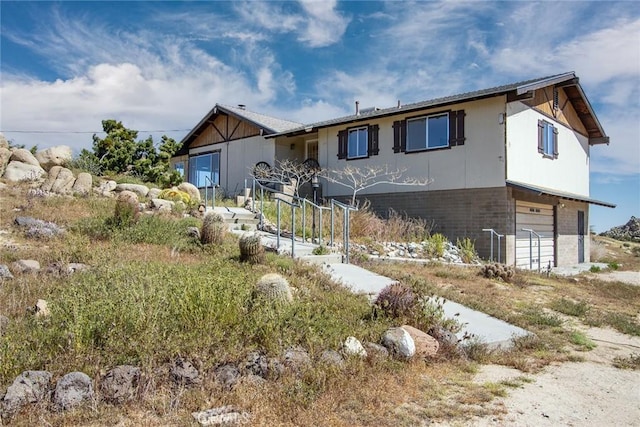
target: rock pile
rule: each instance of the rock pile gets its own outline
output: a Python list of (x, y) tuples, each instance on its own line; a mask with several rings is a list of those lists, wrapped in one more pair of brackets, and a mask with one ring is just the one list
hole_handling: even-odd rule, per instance
[(636, 218), (635, 216), (631, 216), (630, 220), (624, 225), (611, 228), (611, 229), (600, 234), (600, 235), (612, 238), (617, 240), (628, 241), (640, 242), (640, 218)]

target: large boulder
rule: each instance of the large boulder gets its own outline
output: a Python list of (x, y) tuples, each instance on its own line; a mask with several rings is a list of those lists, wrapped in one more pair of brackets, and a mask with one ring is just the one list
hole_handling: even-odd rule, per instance
[(189, 194), (190, 198), (192, 202), (199, 202), (201, 201), (201, 197), (200, 192), (196, 186), (192, 184), (187, 182), (184, 182), (179, 185), (178, 185), (177, 189), (186, 193)]
[(36, 260), (19, 260), (11, 263), (11, 269), (13, 273), (18, 275), (25, 274), (32, 274), (36, 273), (40, 271), (40, 263)]
[(35, 157), (40, 164), (40, 166), (47, 170), (54, 166), (63, 166), (67, 164), (72, 160), (73, 156), (70, 146), (60, 145), (37, 151)]
[(290, 349), (286, 351), (283, 358), (285, 367), (286, 367), (294, 371), (301, 371), (310, 367), (312, 362), (312, 361), (307, 351), (300, 347), (296, 347)]
[(12, 153), (11, 152), (8, 148), (6, 148), (0, 147), (0, 177), (2, 177), (7, 166)]
[(108, 372), (102, 380), (100, 384), (100, 390), (105, 401), (112, 403), (121, 403), (133, 399), (136, 394), (140, 379), (141, 373), (140, 369), (136, 367), (128, 365), (122, 365), (116, 367)]
[(11, 161), (15, 161), (35, 166), (42, 167), (34, 155), (28, 150), (23, 148), (19, 148), (21, 149), (16, 149), (12, 150), (12, 154), (10, 160)]
[(49, 171), (45, 180), (41, 186), (40, 189), (47, 192), (51, 191), (52, 188), (58, 176), (58, 175), (63, 168), (62, 166), (53, 166)]
[(46, 173), (40, 166), (24, 163), (19, 161), (11, 160), (5, 169), (3, 176), (6, 180), (14, 182), (27, 181), (36, 181), (41, 179)]
[(426, 333), (414, 327), (407, 325), (403, 325), (402, 327), (413, 339), (415, 344), (416, 352), (416, 356), (424, 358), (428, 358), (435, 357), (439, 349), (439, 343), (437, 340)]
[(0, 133), (0, 148), (10, 149), (9, 148), (9, 144), (7, 140), (4, 136), (4, 135)]
[(117, 184), (115, 191), (121, 192), (122, 191), (130, 191), (135, 193), (141, 197), (146, 197), (149, 192), (149, 188), (147, 186), (139, 184), (128, 184)]
[(66, 194), (70, 193), (72, 188), (75, 181), (75, 178), (71, 170), (62, 167), (59, 171), (50, 191), (55, 193), (62, 194)]
[(83, 172), (78, 174), (77, 178), (74, 183), (72, 189), (72, 193), (83, 195), (87, 195), (91, 192), (93, 180), (92, 175), (86, 172)]
[(83, 404), (92, 400), (94, 396), (92, 381), (89, 376), (81, 372), (72, 372), (62, 377), (57, 383), (53, 397), (53, 402), (57, 409), (62, 410), (68, 410)]
[(389, 351), (393, 355), (401, 359), (409, 359), (413, 357), (416, 351), (415, 342), (409, 333), (401, 327), (389, 328), (383, 335), (382, 339), (382, 343)]
[(10, 416), (19, 411), (22, 407), (32, 403), (37, 403), (47, 399), (49, 392), (49, 385), (52, 374), (46, 371), (26, 371), (17, 376), (11, 386), (9, 386), (4, 396), (0, 401), (0, 408), (2, 413)]

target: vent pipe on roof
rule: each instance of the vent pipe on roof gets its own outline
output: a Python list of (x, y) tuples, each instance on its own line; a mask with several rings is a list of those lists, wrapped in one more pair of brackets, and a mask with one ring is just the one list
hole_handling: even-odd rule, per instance
[(401, 108), (401, 102), (399, 99), (397, 102), (397, 108)]
[(355, 101), (355, 114), (356, 116), (360, 114), (359, 107), (359, 101)]
[(239, 104), (237, 105), (239, 109), (245, 110), (246, 109), (246, 105), (244, 104)]

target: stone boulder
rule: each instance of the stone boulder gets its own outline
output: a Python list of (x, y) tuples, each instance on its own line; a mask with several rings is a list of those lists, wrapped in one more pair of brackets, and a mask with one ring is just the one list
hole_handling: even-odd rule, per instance
[(619, 226), (614, 227), (607, 231), (600, 234), (600, 235), (609, 237), (614, 239), (621, 240), (640, 242), (640, 218), (636, 218), (635, 216), (631, 216), (630, 220), (626, 224)]
[(439, 343), (437, 340), (426, 333), (418, 329), (408, 325), (403, 325), (401, 328), (405, 330), (413, 338), (415, 345), (415, 352), (416, 356), (423, 358), (430, 358), (435, 357), (439, 349)]
[(2, 177), (9, 162), (11, 155), (12, 154), (10, 150), (6, 148), (0, 147), (0, 177)]
[(186, 193), (189, 195), (192, 202), (199, 202), (201, 201), (201, 197), (200, 192), (196, 186), (192, 184), (187, 182), (184, 182), (179, 185), (178, 185), (177, 189)]
[(0, 264), (0, 279), (11, 279), (14, 277), (10, 270), (9, 270), (8, 266), (4, 265), (5, 264)]
[(157, 210), (159, 212), (166, 212), (171, 213), (175, 205), (175, 202), (167, 200), (156, 198), (151, 200), (151, 204), (153, 209)]
[(48, 307), (48, 303), (47, 301), (42, 299), (38, 299), (35, 305), (32, 309), (36, 317), (42, 318), (49, 317), (50, 315), (50, 311)]
[(130, 191), (135, 193), (141, 197), (146, 197), (149, 192), (149, 188), (147, 186), (139, 184), (117, 184), (115, 190), (119, 192), (124, 191)]
[(297, 346), (296, 348), (292, 348), (286, 351), (283, 358), (285, 367), (286, 367), (294, 371), (300, 371), (310, 367), (312, 362), (310, 357), (306, 350)]
[(11, 386), (9, 386), (4, 396), (0, 401), (0, 408), (2, 413), (10, 417), (26, 405), (43, 401), (47, 399), (49, 395), (49, 385), (53, 374), (46, 371), (25, 371), (16, 377)]
[(42, 238), (49, 238), (64, 234), (64, 229), (51, 222), (48, 222), (30, 217), (16, 217), (14, 221), (15, 224), (20, 227), (27, 228), (25, 233), (27, 237), (39, 239)]
[(14, 161), (24, 163), (29, 165), (41, 167), (40, 163), (38, 161), (34, 155), (27, 149), (22, 148), (20, 149), (16, 149), (12, 150), (12, 154), (10, 160), (10, 161)]
[(52, 192), (59, 194), (66, 194), (70, 193), (72, 188), (75, 181), (75, 178), (71, 170), (65, 168), (61, 168), (54, 181), (50, 190)]
[(54, 166), (63, 166), (71, 162), (73, 155), (71, 148), (68, 146), (60, 145), (37, 151), (35, 155), (35, 158), (39, 163), (41, 167), (47, 170)]
[(343, 368), (345, 364), (343, 357), (337, 351), (333, 350), (324, 350), (321, 354), (318, 360), (321, 364), (337, 368)]
[(42, 190), (46, 192), (52, 191), (51, 190), (56, 180), (58, 175), (63, 168), (62, 166), (53, 166), (49, 171), (46, 178), (40, 188)]
[(342, 351), (346, 356), (350, 356), (367, 357), (367, 353), (365, 349), (358, 339), (350, 335), (345, 341), (342, 346)]
[(189, 386), (199, 384), (201, 380), (198, 370), (194, 367), (192, 363), (181, 358), (178, 358), (172, 365), (170, 369), (170, 375), (171, 379), (175, 384)]
[(4, 136), (4, 135), (0, 133), (0, 148), (10, 149), (9, 148), (9, 144), (7, 140)]
[(251, 375), (255, 375), (266, 379), (269, 375), (269, 362), (268, 357), (256, 351), (254, 351), (247, 354), (244, 360), (242, 365), (243, 373)]
[(56, 408), (60, 410), (68, 410), (93, 400), (94, 395), (92, 382), (89, 376), (81, 372), (71, 372), (62, 377), (58, 382), (55, 389), (53, 397), (53, 402)]
[(224, 389), (229, 390), (233, 388), (238, 382), (240, 378), (240, 371), (235, 365), (231, 364), (225, 364), (220, 366), (215, 369), (215, 379)]
[(231, 406), (223, 406), (220, 407), (198, 412), (193, 412), (192, 415), (197, 422), (202, 426), (228, 426), (246, 424), (250, 421), (251, 416), (249, 413), (236, 409)]
[(382, 343), (388, 350), (391, 354), (401, 359), (410, 359), (415, 355), (416, 349), (414, 340), (407, 331), (400, 327), (388, 329), (383, 335), (382, 339)]
[(161, 189), (157, 188), (151, 188), (148, 193), (147, 195), (148, 199), (152, 199), (151, 200), (155, 199), (159, 199), (160, 194), (162, 191)]
[(368, 355), (377, 358), (385, 358), (389, 357), (389, 352), (386, 347), (382, 345), (370, 342), (365, 342), (363, 345)]
[(102, 196), (109, 197), (114, 197), (113, 191), (115, 191), (117, 184), (115, 181), (111, 180), (107, 180), (105, 181), (101, 181), (98, 186), (93, 191)]
[(86, 172), (81, 172), (83, 173), (79, 173), (71, 189), (74, 194), (85, 195), (90, 194), (92, 189), (93, 181), (92, 175)]
[(35, 260), (19, 260), (11, 263), (11, 269), (14, 274), (34, 274), (40, 271), (40, 263)]
[(138, 386), (140, 381), (141, 373), (140, 369), (136, 367), (128, 365), (122, 365), (114, 368), (107, 373), (100, 383), (100, 389), (102, 397), (106, 402), (119, 404), (134, 398), (137, 392)]
[(13, 160), (6, 166), (3, 177), (7, 180), (12, 182), (31, 181), (38, 181), (47, 173), (39, 166), (33, 165)]

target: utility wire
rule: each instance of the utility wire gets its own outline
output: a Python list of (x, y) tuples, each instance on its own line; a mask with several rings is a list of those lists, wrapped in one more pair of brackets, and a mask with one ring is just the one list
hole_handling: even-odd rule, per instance
[[(0, 130), (0, 133), (21, 133), (44, 134), (86, 134), (107, 133), (104, 131), (56, 131), (34, 130)], [(173, 132), (189, 131), (192, 129), (170, 129), (168, 130), (137, 130), (138, 133), (142, 133)]]

